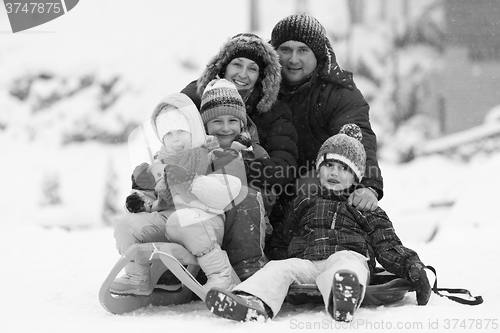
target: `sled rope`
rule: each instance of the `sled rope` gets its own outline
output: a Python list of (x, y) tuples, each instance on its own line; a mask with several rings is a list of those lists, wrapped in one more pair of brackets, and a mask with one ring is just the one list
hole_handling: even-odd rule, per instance
[(154, 249), (151, 254), (149, 259), (150, 261), (152, 260), (154, 255), (157, 254), (171, 255), (167, 253), (161, 251), (157, 248), (155, 243), (152, 243), (152, 245)]
[[(437, 274), (435, 268), (431, 266), (424, 266), (428, 269), (433, 272), (435, 276), (435, 280), (434, 284), (432, 288), (433, 292), (441, 297), (446, 297), (449, 299), (464, 305), (478, 305), (483, 303), (483, 299), (482, 296), (473, 296), (469, 290), (460, 288), (437, 288)], [(439, 292), (442, 291), (452, 294), (464, 294), (469, 296), (473, 300), (468, 300), (460, 297), (443, 294)]]

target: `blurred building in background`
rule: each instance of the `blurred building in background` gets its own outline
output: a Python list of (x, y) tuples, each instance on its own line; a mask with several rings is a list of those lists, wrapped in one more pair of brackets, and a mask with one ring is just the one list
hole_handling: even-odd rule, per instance
[(444, 115), (444, 133), (452, 133), (473, 127), (482, 123), (486, 113), (494, 107), (500, 105), (500, 4), (498, 0), (483, 0), (479, 1), (461, 0), (445, 0), (444, 5), (446, 21), (446, 43), (445, 62), (446, 66), (443, 71)]

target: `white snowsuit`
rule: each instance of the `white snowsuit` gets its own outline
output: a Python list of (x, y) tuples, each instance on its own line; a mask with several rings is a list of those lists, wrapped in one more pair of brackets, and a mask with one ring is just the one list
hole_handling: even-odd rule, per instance
[[(220, 214), (201, 209), (184, 206), (176, 206), (175, 209), (156, 212), (129, 213), (116, 219), (114, 225), (117, 248), (120, 254), (124, 253), (132, 244), (148, 242), (173, 242), (184, 246), (197, 258), (200, 266), (207, 276), (208, 280), (208, 287), (216, 286), (226, 288), (230, 286), (231, 267), (225, 251), (220, 248), (224, 234), (224, 215), (222, 211), (238, 194), (241, 188), (241, 182), (239, 178), (229, 175), (211, 174), (209, 175), (200, 175), (195, 177), (190, 188), (192, 194), (200, 201), (209, 207), (221, 210)], [(161, 109), (167, 105), (171, 105), (184, 114), (188, 120), (192, 137), (192, 148), (200, 147), (207, 140), (201, 117), (195, 105), (186, 95), (178, 93), (167, 96), (158, 104), (151, 118), (153, 128), (156, 134), (156, 118)], [(152, 172), (157, 182), (164, 182), (161, 164), (153, 163), (159, 167), (160, 172)]]

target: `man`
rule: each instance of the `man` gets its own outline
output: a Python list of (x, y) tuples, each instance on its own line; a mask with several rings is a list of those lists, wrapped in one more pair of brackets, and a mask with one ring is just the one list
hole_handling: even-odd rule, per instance
[(340, 128), (347, 123), (355, 123), (361, 128), (363, 136), (363, 144), (367, 153), (367, 169), (362, 184), (364, 188), (357, 189), (350, 197), (348, 202), (360, 210), (375, 210), (383, 194), (383, 181), (376, 154), (377, 150), (376, 136), (372, 130), (369, 119), (369, 106), (353, 81), (351, 72), (342, 70), (337, 64), (335, 54), (327, 37), (325, 29), (315, 18), (303, 14), (288, 16), (277, 23), (273, 29), (270, 42), (277, 51), (282, 67), (282, 81), (279, 98), (289, 106), (293, 115), (293, 123), (298, 133), (299, 165), (299, 178), (296, 194), (305, 193), (313, 193), (317, 183), (317, 177), (314, 171), (314, 164), (317, 152), (324, 141), (331, 136), (339, 132)]

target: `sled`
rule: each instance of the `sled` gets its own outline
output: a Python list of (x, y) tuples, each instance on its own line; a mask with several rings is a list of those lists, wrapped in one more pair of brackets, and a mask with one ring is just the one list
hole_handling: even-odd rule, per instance
[[(198, 263), (195, 257), (181, 245), (172, 243), (144, 243), (142, 244), (135, 244), (128, 249), (111, 270), (101, 287), (99, 293), (99, 301), (104, 308), (111, 313), (116, 314), (121, 314), (133, 311), (150, 305), (155, 306), (166, 306), (174, 304), (181, 304), (190, 302), (194, 297), (193, 293), (200, 299), (204, 301), (208, 291), (195, 278), (200, 270)], [(111, 283), (131, 260), (143, 264), (150, 263), (150, 282), (154, 287), (164, 272), (165, 273), (168, 269), (181, 283), (178, 287), (174, 286), (173, 290), (165, 290), (155, 288), (150, 296), (120, 295), (113, 294), (110, 290)], [(232, 274), (233, 283), (237, 284), (241, 282), (233, 269)]]
[[(390, 304), (402, 300), (408, 291), (413, 291), (411, 283), (405, 279), (396, 277), (396, 276), (387, 272), (381, 268), (377, 268), (377, 271), (372, 278), (370, 285), (367, 286), (365, 296), (361, 305), (362, 306), (377, 306)], [(295, 284), (290, 286), (286, 301), (295, 305), (306, 303), (324, 303), (323, 298), (315, 284)]]
[[(195, 278), (200, 270), (196, 258), (181, 245), (172, 243), (146, 243), (132, 245), (115, 265), (103, 283), (99, 292), (99, 299), (102, 306), (112, 314), (121, 314), (133, 311), (146, 306), (164, 306), (188, 303), (197, 297), (204, 301), (208, 291)], [(155, 286), (162, 275), (168, 270), (182, 283), (178, 286), (174, 286), (173, 290), (154, 289), (153, 293), (149, 296), (121, 295), (111, 294), (110, 285), (126, 265), (132, 261), (143, 264), (150, 263), (150, 283)], [(375, 274), (371, 283), (368, 287), (362, 305), (366, 306), (375, 305), (373, 306), (383, 305), (399, 301), (405, 296), (406, 292), (413, 290), (410, 281), (397, 277), (382, 270)], [(290, 285), (287, 301), (292, 304), (323, 302), (322, 297), (316, 285), (312, 284)], [(237, 285), (240, 281), (233, 269), (232, 274), (233, 282)]]

